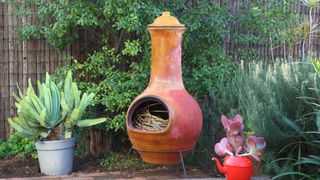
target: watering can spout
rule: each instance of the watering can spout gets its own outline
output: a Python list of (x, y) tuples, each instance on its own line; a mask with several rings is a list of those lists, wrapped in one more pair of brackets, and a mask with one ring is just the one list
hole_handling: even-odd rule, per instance
[(220, 162), (217, 158), (214, 157), (211, 159), (215, 161), (218, 168), (220, 172), (221, 173), (225, 174), (226, 172), (226, 168), (222, 166)]

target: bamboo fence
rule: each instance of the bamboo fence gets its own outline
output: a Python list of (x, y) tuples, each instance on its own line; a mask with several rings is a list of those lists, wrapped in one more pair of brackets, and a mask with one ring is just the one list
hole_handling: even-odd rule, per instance
[(17, 90), (17, 84), (23, 90), (25, 90), (28, 82), (28, 78), (32, 79), (35, 86), (35, 84), (37, 79), (42, 79), (47, 71), (51, 73), (58, 67), (66, 65), (68, 62), (64, 60), (65, 56), (70, 55), (78, 57), (81, 56), (80, 46), (81, 40), (78, 41), (71, 47), (61, 51), (55, 49), (45, 42), (44, 38), (40, 38), (35, 40), (22, 41), (18, 39), (15, 29), (20, 25), (27, 22), (36, 23), (36, 20), (32, 18), (21, 18), (14, 14), (13, 9), (5, 4), (0, 2), (0, 139), (5, 139), (9, 137), (11, 129), (8, 124), (7, 118), (14, 115), (16, 110), (14, 100), (11, 95)]

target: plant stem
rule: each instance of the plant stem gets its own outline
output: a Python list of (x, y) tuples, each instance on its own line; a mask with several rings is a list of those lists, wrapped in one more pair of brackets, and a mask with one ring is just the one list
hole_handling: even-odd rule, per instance
[[(301, 162), (301, 144), (299, 144), (298, 155), (298, 162)], [(301, 172), (301, 164), (299, 164), (298, 167), (298, 172)]]
[(273, 64), (275, 62), (274, 59), (273, 46), (272, 38), (273, 37), (269, 36), (270, 46), (271, 57)]
[(312, 20), (313, 22), (312, 17), (312, 12), (313, 8), (309, 8), (309, 16), (308, 14), (309, 18), (309, 27), (308, 42), (308, 52), (309, 54), (312, 50), (311, 36), (312, 34)]
[(303, 38), (301, 47), (302, 51), (301, 49), (302, 55), (302, 61), (304, 61), (305, 57), (305, 41)]

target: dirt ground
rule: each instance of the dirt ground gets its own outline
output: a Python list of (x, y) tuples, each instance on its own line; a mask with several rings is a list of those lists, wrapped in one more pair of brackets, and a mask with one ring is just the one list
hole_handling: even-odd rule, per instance
[[(145, 179), (173, 179), (184, 178), (182, 169), (177, 166), (171, 166), (159, 167), (148, 169), (137, 170), (131, 169), (125, 169), (121, 175), (120, 171), (113, 168), (107, 168), (100, 165), (99, 159), (90, 157), (75, 157), (74, 162), (74, 170), (72, 174), (67, 176), (61, 176), (55, 178), (62, 179), (102, 179), (113, 179), (130, 178), (139, 179), (142, 177)], [(28, 159), (20, 159), (10, 158), (12, 159), (0, 160), (0, 178), (19, 178), (28, 177), (31, 179), (37, 179), (50, 178), (44, 176), (40, 173), (40, 169), (38, 164), (38, 160), (30, 158)], [(187, 178), (206, 178), (210, 177), (210, 175), (196, 168), (192, 167), (187, 167)]]

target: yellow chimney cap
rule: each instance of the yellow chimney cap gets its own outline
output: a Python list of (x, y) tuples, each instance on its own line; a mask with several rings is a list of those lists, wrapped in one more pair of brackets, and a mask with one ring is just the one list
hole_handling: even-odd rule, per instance
[(170, 15), (170, 12), (166, 11), (165, 10), (162, 14), (162, 16), (157, 17), (152, 24), (149, 24), (148, 27), (182, 27), (186, 26), (184, 24), (180, 24), (179, 20), (175, 17)]

